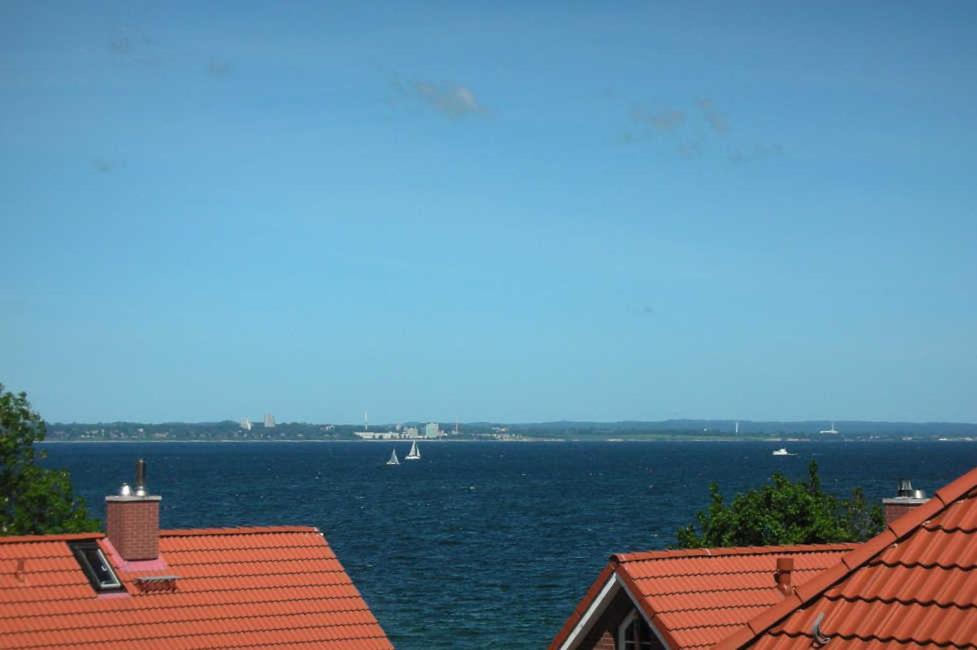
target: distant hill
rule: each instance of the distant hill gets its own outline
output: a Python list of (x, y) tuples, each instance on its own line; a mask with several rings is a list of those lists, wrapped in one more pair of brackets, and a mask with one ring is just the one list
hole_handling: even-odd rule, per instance
[[(933, 436), (977, 436), (977, 423), (856, 421), (763, 421), (739, 420), (739, 434), (785, 435), (796, 434), (816, 434), (833, 426), (842, 434), (855, 435), (879, 435), (902, 436), (910, 435)], [(531, 431), (598, 431), (612, 433), (683, 433), (696, 434), (707, 433), (735, 435), (737, 420), (673, 419), (658, 421), (625, 421), (611, 422), (559, 421), (540, 423), (512, 424), (508, 426), (512, 432)]]

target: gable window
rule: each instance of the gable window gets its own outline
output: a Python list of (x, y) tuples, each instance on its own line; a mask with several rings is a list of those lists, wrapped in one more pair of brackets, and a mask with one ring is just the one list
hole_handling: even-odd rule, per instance
[(654, 643), (655, 636), (644, 619), (636, 610), (632, 610), (619, 627), (617, 645), (618, 650), (651, 650), (658, 645)]
[(122, 590), (122, 585), (100, 548), (94, 541), (73, 543), (70, 546), (79, 564), (95, 591), (100, 593), (105, 592)]

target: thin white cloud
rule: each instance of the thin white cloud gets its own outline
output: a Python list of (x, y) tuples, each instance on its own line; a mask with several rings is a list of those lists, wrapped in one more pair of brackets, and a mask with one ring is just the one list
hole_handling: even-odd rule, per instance
[(439, 112), (451, 118), (456, 119), (488, 113), (488, 109), (479, 102), (472, 90), (467, 87), (452, 83), (435, 83), (427, 81), (417, 81), (409, 88), (416, 97)]

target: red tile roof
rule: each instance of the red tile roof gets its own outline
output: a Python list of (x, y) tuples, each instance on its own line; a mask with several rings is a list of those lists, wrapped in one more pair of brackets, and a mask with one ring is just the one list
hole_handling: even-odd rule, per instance
[[(103, 534), (0, 537), (0, 648), (88, 648), (94, 649), (157, 648), (167, 649), (304, 647), (379, 650), (393, 647), (323, 536), (315, 528), (295, 527), (160, 531), (160, 560), (148, 562), (123, 562)], [(69, 548), (68, 541), (96, 540), (125, 586), (125, 594), (96, 594)], [(140, 577), (177, 575), (175, 582), (139, 582)]]
[(938, 491), (932, 500), (894, 521), (886, 530), (842, 558), (842, 564), (810, 581), (793, 596), (743, 626), (720, 644), (718, 648), (810, 648), (814, 639), (814, 622), (823, 615), (819, 633), (830, 639), (828, 648), (911, 648), (924, 646), (977, 647), (977, 468)]
[(853, 544), (812, 545), (656, 551), (614, 555), (551, 644), (551, 650), (562, 647), (612, 576), (620, 580), (645, 616), (672, 648), (694, 648), (711, 646), (750, 619), (785, 597), (775, 586), (774, 574), (778, 557), (794, 558), (793, 584), (801, 584), (839, 562), (840, 557), (853, 548)]

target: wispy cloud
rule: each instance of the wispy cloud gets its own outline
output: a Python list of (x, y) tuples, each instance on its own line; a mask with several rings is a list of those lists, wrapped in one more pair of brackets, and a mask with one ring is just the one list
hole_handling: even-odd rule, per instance
[(684, 111), (671, 109), (666, 109), (654, 112), (648, 110), (639, 106), (634, 106), (631, 111), (631, 117), (634, 121), (651, 127), (658, 132), (671, 132), (676, 130), (684, 124), (686, 119), (686, 115)]
[(479, 101), (473, 90), (465, 86), (449, 82), (438, 83), (424, 80), (418, 80), (410, 82), (404, 82), (395, 76), (390, 82), (399, 98), (421, 103), (443, 115), (452, 119), (460, 119), (471, 116), (488, 115), (491, 111)]
[(128, 55), (132, 49), (132, 44), (128, 36), (119, 36), (109, 40), (108, 47), (111, 52), (118, 55)]
[(703, 152), (703, 148), (701, 142), (697, 141), (693, 141), (691, 142), (685, 142), (680, 144), (677, 148), (678, 153), (684, 158), (689, 159), (697, 158), (701, 156)]
[(706, 122), (717, 132), (721, 134), (726, 134), (729, 130), (729, 125), (725, 116), (720, 112), (716, 108), (712, 101), (708, 99), (702, 99), (697, 102)]
[(437, 84), (425, 81), (419, 81), (414, 83), (414, 89), (418, 97), (440, 112), (452, 118), (461, 118), (466, 116), (482, 114), (487, 112), (486, 108), (481, 105), (471, 90), (467, 87), (451, 83)]
[(735, 164), (746, 163), (782, 156), (784, 152), (783, 147), (779, 144), (757, 144), (750, 147), (733, 149), (728, 155), (729, 161)]
[[(678, 157), (688, 160), (714, 158), (724, 158), (735, 164), (752, 162), (782, 156), (785, 151), (780, 144), (760, 142), (737, 142), (732, 131), (727, 116), (711, 99), (703, 98), (685, 105), (660, 106), (653, 108), (632, 101), (628, 110), (629, 124), (615, 141), (625, 145), (632, 145), (648, 142), (656, 146), (670, 148)], [(616, 93), (607, 90), (606, 97), (614, 103), (621, 103)]]
[(123, 30), (115, 36), (109, 39), (107, 43), (107, 49), (114, 59), (121, 63), (155, 66), (160, 62), (154, 50), (155, 43), (152, 38), (136, 30)]
[(632, 128), (628, 129), (623, 140), (627, 143), (668, 134), (684, 142), (676, 147), (683, 157), (697, 157), (702, 151), (710, 133), (724, 135), (729, 132), (729, 124), (726, 118), (709, 99), (703, 99), (688, 107), (660, 107), (652, 109), (637, 103), (632, 103), (629, 112)]
[(117, 167), (116, 163), (110, 160), (102, 158), (97, 158), (92, 161), (92, 167), (98, 172), (104, 174), (111, 172)]
[(209, 75), (216, 78), (223, 78), (228, 76), (232, 72), (232, 67), (230, 63), (226, 61), (214, 58), (209, 61), (206, 70)]
[(658, 310), (650, 304), (642, 302), (638, 302), (626, 306), (627, 311), (631, 313), (634, 316), (644, 318), (652, 318), (658, 316)]

